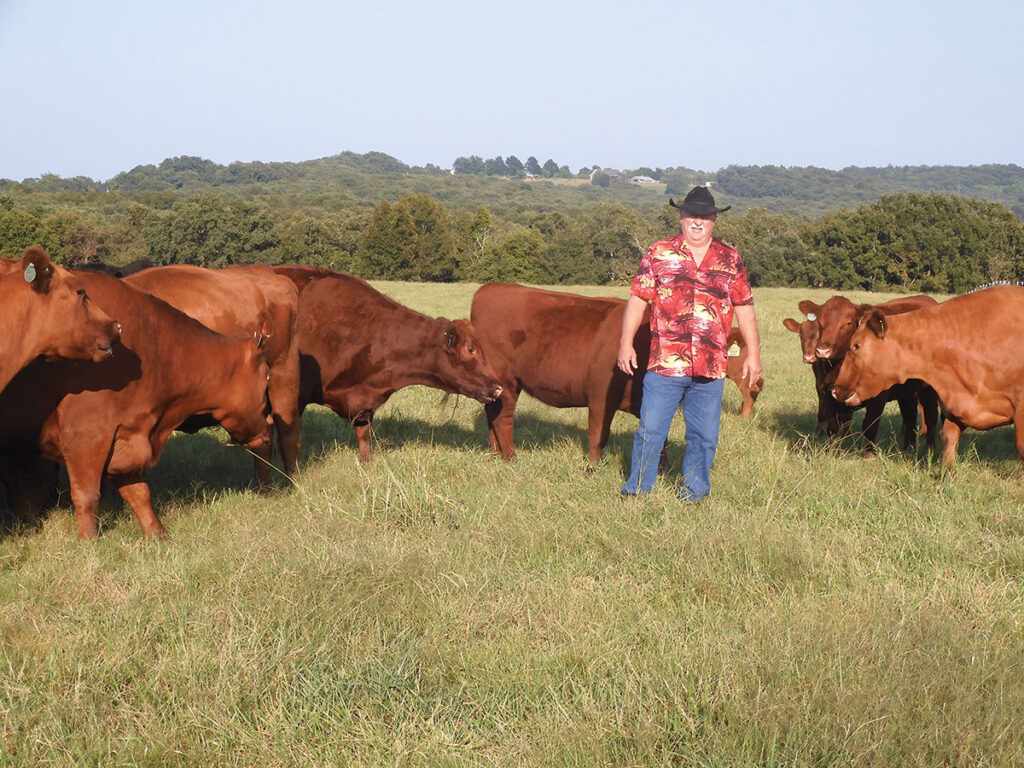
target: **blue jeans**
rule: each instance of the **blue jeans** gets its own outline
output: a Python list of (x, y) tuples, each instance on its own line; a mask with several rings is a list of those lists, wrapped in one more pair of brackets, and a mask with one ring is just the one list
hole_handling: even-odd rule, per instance
[(666, 440), (673, 417), (681, 402), (686, 427), (685, 436), (686, 442), (679, 495), (685, 500), (695, 501), (710, 494), (710, 472), (717, 447), (724, 385), (724, 379), (708, 379), (700, 377), (672, 377), (649, 371), (644, 375), (640, 422), (633, 443), (630, 475), (622, 489), (624, 496), (650, 492), (655, 484), (660, 456)]

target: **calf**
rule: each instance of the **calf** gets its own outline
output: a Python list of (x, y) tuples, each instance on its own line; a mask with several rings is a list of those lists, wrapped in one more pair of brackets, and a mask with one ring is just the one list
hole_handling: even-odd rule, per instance
[(830, 392), (838, 369), (837, 364), (831, 360), (823, 360), (818, 358), (815, 351), (819, 335), (819, 327), (816, 314), (812, 312), (803, 322), (788, 318), (783, 320), (784, 327), (799, 335), (804, 363), (809, 364), (815, 379), (815, 388), (818, 401), (817, 422), (816, 433), (834, 437), (848, 432), (854, 409), (836, 401)]
[(453, 394), (463, 394), (487, 403), (502, 394), (500, 385), (482, 351), (471, 322), (427, 317), (390, 299), (359, 278), (314, 267), (284, 266), (273, 269), (293, 281), (299, 290), (299, 311), (297, 333), (300, 361), (299, 409), (311, 403), (323, 404), (354, 425), (361, 462), (371, 459), (371, 425), (374, 414), (396, 390), (415, 384), (431, 386)]
[[(643, 378), (650, 352), (650, 329), (647, 314), (633, 341), (639, 365), (631, 377), (619, 370), (616, 361), (625, 300), (614, 298), (596, 298), (511, 284), (493, 283), (482, 286), (472, 298), (471, 319), (502, 386), (500, 399), (485, 406), (491, 449), (507, 460), (514, 459), (514, 411), (522, 390), (554, 407), (588, 407), (588, 459), (597, 465), (608, 439), (613, 416), (619, 409), (639, 416)], [(726, 375), (738, 385), (744, 398), (740, 416), (749, 417), (764, 380), (748, 386), (741, 373), (747, 347), (735, 328), (727, 338), (730, 350)]]
[(0, 446), (17, 456), (31, 450), (45, 459), (66, 463), (80, 538), (93, 538), (98, 534), (95, 515), (103, 475), (108, 475), (136, 515), (146, 537), (162, 537), (166, 532), (153, 511), (144, 472), (156, 462), (170, 433), (192, 414), (210, 415), (225, 427), (235, 441), (253, 450), (263, 450), (270, 440), (265, 415), (267, 368), (253, 340), (220, 336), (158, 299), (114, 277), (79, 272), (78, 277), (98, 303), (117, 308), (125, 326), (115, 354), (100, 362), (36, 361), (19, 373), (0, 397)]
[(864, 321), (852, 336), (850, 348), (833, 386), (833, 396), (852, 407), (884, 390), (912, 379), (920, 379), (934, 388), (942, 402), (945, 419), (942, 430), (943, 462), (947, 471), (953, 468), (957, 443), (964, 426), (983, 430), (1011, 423), (1015, 425), (1017, 454), (1024, 460), (1024, 361), (1019, 352), (1019, 340), (1024, 334), (1024, 287), (996, 286), (948, 300), (940, 304), (903, 315), (888, 315), (876, 309), (866, 312)]

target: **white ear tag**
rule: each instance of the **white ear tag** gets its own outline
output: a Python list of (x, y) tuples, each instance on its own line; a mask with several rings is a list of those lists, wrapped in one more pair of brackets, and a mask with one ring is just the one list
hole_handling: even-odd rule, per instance
[(817, 315), (814, 313), (807, 313), (806, 317), (808, 321), (813, 321), (817, 320)]
[(741, 350), (737, 342), (733, 342), (731, 346), (728, 349), (728, 357), (737, 357), (741, 355)]
[(36, 269), (34, 264), (30, 263), (27, 267), (24, 273), (24, 278), (27, 283), (32, 283), (35, 279), (37, 274)]

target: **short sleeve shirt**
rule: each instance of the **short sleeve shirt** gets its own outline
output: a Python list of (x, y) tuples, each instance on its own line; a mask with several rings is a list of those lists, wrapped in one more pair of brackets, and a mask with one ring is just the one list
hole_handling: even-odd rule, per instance
[(753, 296), (742, 259), (735, 249), (719, 239), (713, 239), (701, 264), (697, 265), (682, 235), (654, 243), (644, 255), (630, 289), (631, 294), (651, 302), (651, 348), (648, 369), (664, 375), (703, 377), (714, 379), (725, 378), (728, 358), (727, 338), (732, 326), (734, 306), (753, 305)]

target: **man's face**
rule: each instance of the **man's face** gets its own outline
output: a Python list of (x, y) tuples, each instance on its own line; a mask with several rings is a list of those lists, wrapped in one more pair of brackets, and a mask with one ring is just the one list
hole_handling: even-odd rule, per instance
[(716, 217), (714, 215), (708, 216), (698, 216), (684, 213), (681, 217), (681, 228), (688, 244), (698, 248), (708, 245), (711, 241)]

